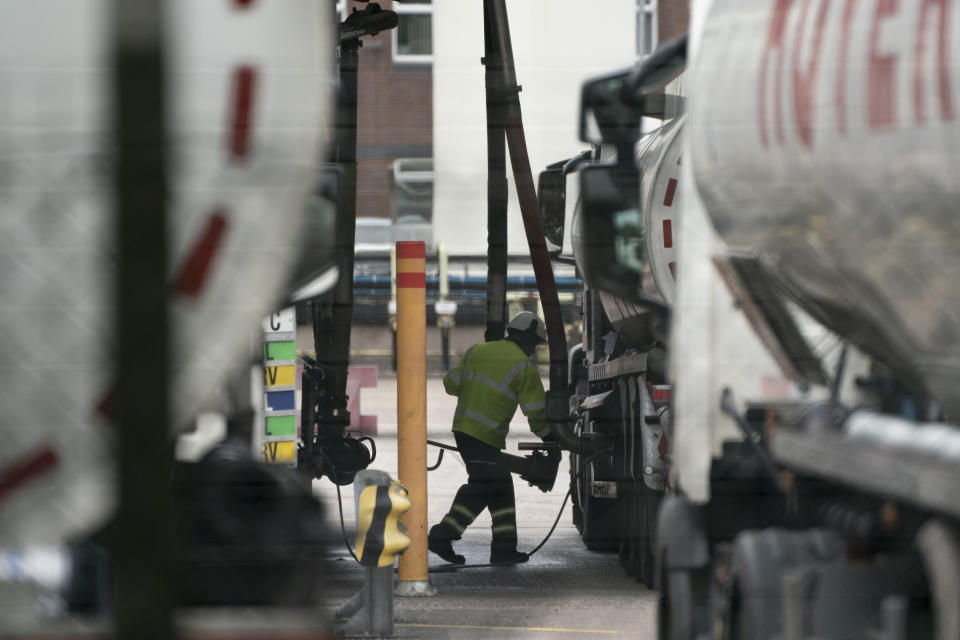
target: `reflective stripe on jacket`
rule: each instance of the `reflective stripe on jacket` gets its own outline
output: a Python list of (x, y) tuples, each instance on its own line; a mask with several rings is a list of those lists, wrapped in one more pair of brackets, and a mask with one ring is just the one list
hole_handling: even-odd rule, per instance
[(503, 450), (510, 422), (518, 406), (527, 418), (532, 432), (542, 438), (550, 432), (545, 417), (545, 392), (538, 370), (529, 357), (514, 343), (507, 339), (472, 346), (461, 359), (458, 365), (445, 376), (443, 381), (446, 393), (459, 397), (452, 430), (462, 432)]

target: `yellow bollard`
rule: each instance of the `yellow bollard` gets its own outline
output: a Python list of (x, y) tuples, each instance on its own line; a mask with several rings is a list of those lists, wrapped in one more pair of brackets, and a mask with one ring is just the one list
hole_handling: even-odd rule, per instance
[(371, 485), (364, 488), (360, 493), (357, 503), (357, 525), (356, 554), (361, 565), (368, 567), (392, 567), (396, 557), (409, 547), (410, 539), (399, 519), (411, 506), (406, 489), (399, 482), (393, 482), (389, 485)]
[(398, 440), (398, 479), (408, 490), (411, 506), (401, 520), (405, 524), (411, 544), (399, 559), (399, 579), (396, 593), (401, 596), (428, 595), (435, 593), (429, 584), (427, 538), (426, 388), (426, 307), (425, 284), (425, 246), (423, 242), (397, 242), (396, 247), (397, 269), (396, 281), (397, 293), (397, 396)]

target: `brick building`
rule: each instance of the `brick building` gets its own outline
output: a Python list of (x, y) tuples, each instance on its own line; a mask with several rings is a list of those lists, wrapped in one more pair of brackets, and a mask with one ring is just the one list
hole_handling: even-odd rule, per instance
[[(434, 3), (445, 12), (455, 8), (461, 0), (428, 0), (397, 2), (381, 0), (381, 7), (398, 12), (399, 26), (391, 32), (364, 39), (360, 55), (358, 133), (358, 216), (380, 218), (401, 222), (432, 222), (434, 134), (434, 48), (433, 19)], [(634, 0), (636, 56), (648, 55), (660, 44), (687, 31), (689, 0)], [(351, 0), (341, 0), (339, 7), (344, 16), (354, 6), (364, 6)], [(625, 7), (617, 1), (618, 11), (630, 11), (629, 4)], [(508, 2), (508, 9), (521, 10), (519, 5)], [(478, 29), (482, 40), (482, 21), (473, 27)], [(462, 34), (465, 43), (473, 40), (466, 34)]]
[[(431, 26), (432, 6), (430, 1), (397, 3), (381, 0), (381, 8), (396, 11), (399, 17), (399, 27), (374, 38), (364, 38), (360, 54), (358, 102), (358, 216), (394, 219), (426, 216), (428, 223), (431, 205), (433, 117), (432, 32)], [(350, 6), (364, 7), (359, 3), (349, 2)]]
[[(636, 0), (638, 15), (638, 54), (645, 55), (651, 53), (659, 45), (675, 38), (687, 32), (689, 24), (689, 0)], [(655, 38), (651, 39), (650, 34), (655, 34)]]

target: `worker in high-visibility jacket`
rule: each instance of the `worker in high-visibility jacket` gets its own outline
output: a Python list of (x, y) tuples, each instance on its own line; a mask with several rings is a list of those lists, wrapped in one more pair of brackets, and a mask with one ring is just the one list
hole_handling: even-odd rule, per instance
[(510, 422), (518, 406), (527, 418), (531, 431), (540, 438), (548, 438), (550, 432), (545, 413), (545, 391), (538, 371), (531, 358), (537, 345), (547, 340), (543, 322), (532, 312), (521, 312), (509, 322), (505, 339), (472, 346), (443, 380), (446, 392), (459, 398), (453, 422), (453, 433), (459, 452), (467, 467), (468, 482), (460, 487), (449, 511), (429, 532), (428, 549), (450, 563), (464, 564), (464, 557), (454, 552), (452, 542), (461, 538), (464, 531), (485, 508), (489, 509), (492, 519), (491, 563), (514, 563), (527, 561), (529, 555), (517, 551), (517, 534), (514, 489), (510, 472), (501, 459)]

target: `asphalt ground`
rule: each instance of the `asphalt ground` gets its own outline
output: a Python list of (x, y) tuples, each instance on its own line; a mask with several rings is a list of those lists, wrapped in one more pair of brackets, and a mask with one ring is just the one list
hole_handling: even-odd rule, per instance
[[(395, 633), (397, 638), (523, 638), (655, 638), (657, 596), (622, 571), (615, 553), (592, 552), (585, 549), (572, 522), (569, 500), (552, 537), (527, 563), (514, 566), (466, 569), (456, 572), (432, 573), (430, 580), (438, 595), (430, 597), (395, 597), (394, 602)], [(568, 464), (565, 457), (554, 490), (546, 494), (515, 477), (519, 549), (526, 552), (540, 543), (556, 518), (568, 486)], [(377, 388), (362, 390), (361, 407), (364, 414), (378, 414), (377, 457), (371, 467), (397, 475), (396, 420), (396, 380), (383, 376)], [(361, 587), (363, 572), (340, 541), (331, 550), (331, 571), (325, 590), (324, 607), (330, 617)], [(439, 469), (428, 474), (428, 509), (430, 526), (441, 520), (460, 485), (466, 481), (465, 467), (457, 454), (446, 453)], [(428, 380), (428, 438), (453, 444), (450, 426), (457, 399), (445, 395), (439, 377)], [(484, 511), (454, 547), (465, 556), (469, 565), (489, 562), (490, 516)], [(335, 487), (326, 479), (314, 482), (314, 491), (326, 504), (338, 542), (340, 534)], [(536, 441), (519, 411), (511, 427), (506, 450), (516, 454), (519, 441)], [(348, 541), (354, 545), (354, 509), (353, 486), (341, 488)], [(431, 446), (428, 451), (428, 463), (434, 464), (439, 451)], [(430, 567), (440, 567), (446, 564), (431, 553)]]

